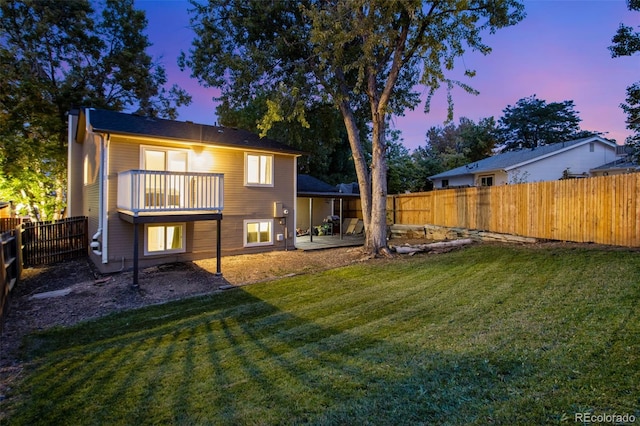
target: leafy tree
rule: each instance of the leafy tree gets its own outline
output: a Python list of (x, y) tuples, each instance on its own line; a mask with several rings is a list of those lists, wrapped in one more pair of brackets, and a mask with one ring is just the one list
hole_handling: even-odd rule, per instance
[(574, 108), (574, 101), (568, 101), (547, 103), (534, 95), (520, 100), (515, 104), (507, 106), (503, 111), (504, 115), (499, 119), (499, 127), (500, 137), (507, 150), (520, 148), (532, 148), (545, 144), (549, 144), (566, 141), (593, 134), (589, 132), (581, 132), (579, 125), (580, 119)]
[(416, 170), (412, 187), (410, 190), (413, 192), (427, 191), (433, 189), (433, 183), (428, 178), (433, 175), (440, 173), (446, 170), (443, 166), (441, 161), (429, 147), (417, 147), (411, 154), (414, 165)]
[[(196, 35), (189, 57), (183, 56), (182, 61), (203, 84), (222, 88), (222, 98), (231, 103), (245, 103), (264, 87), (273, 89), (260, 127), (265, 134), (273, 123), (291, 118), (309, 127), (305, 114), (306, 106), (319, 100), (328, 100), (340, 111), (347, 133), (359, 183), (366, 234), (365, 250), (374, 253), (386, 248), (387, 149), (386, 128), (389, 118), (417, 105), (419, 97), (413, 88), (418, 82), (429, 87), (431, 94), (443, 84), (450, 90), (455, 84), (470, 92), (475, 92), (467, 85), (446, 77), (456, 61), (468, 48), (488, 54), (491, 49), (482, 42), (481, 35), (518, 22), (522, 17), (522, 5), (515, 0), (422, 1), (352, 0), (323, 1), (319, 0), (283, 1), (211, 0), (205, 4), (194, 3), (192, 22)], [(359, 110), (368, 111), (371, 136), (371, 163), (367, 161), (364, 139), (356, 119)], [(468, 69), (467, 77), (475, 73)]]
[(478, 124), (465, 117), (461, 117), (458, 125), (450, 123), (443, 127), (433, 127), (428, 130), (426, 135), (428, 148), (425, 152), (440, 164), (443, 170), (447, 170), (461, 166), (470, 162), (477, 161), (492, 155), (497, 140), (496, 133), (496, 124), (493, 117), (481, 119)]
[(463, 150), (463, 146), (459, 136), (458, 129), (454, 123), (450, 123), (443, 127), (434, 126), (429, 129), (426, 134), (429, 151), (431, 155), (438, 158), (445, 170), (451, 169), (462, 165), (468, 162)]
[[(631, 145), (635, 145), (636, 149), (636, 156), (640, 156), (640, 80), (627, 88), (625, 103), (620, 105), (623, 110), (627, 115), (627, 128), (634, 132), (625, 142)], [(613, 44), (609, 48), (613, 57), (628, 56), (632, 56), (640, 52), (640, 32), (635, 32), (633, 28), (621, 24), (612, 40)], [(629, 10), (640, 11), (640, 0), (627, 0), (627, 5)]]
[(394, 194), (403, 193), (412, 189), (416, 178), (416, 168), (408, 149), (404, 146), (399, 138), (399, 131), (394, 131), (388, 139), (387, 156), (388, 171), (387, 176), (387, 187), (389, 193)]
[(48, 1), (28, 0), (2, 0), (0, 4), (0, 125), (0, 166), (5, 176), (0, 185), (0, 196), (24, 205), (30, 213), (38, 210), (42, 219), (52, 219), (63, 210), (66, 167), (67, 112), (75, 106), (82, 105), (108, 108), (117, 110), (130, 109), (143, 114), (175, 118), (177, 106), (190, 103), (190, 97), (176, 85), (166, 90), (167, 77), (164, 68), (153, 61), (146, 51), (150, 44), (144, 32), (147, 22), (143, 11), (134, 10), (133, 0), (107, 0), (100, 10), (94, 10), (89, 0)]
[(463, 146), (463, 151), (469, 162), (479, 161), (492, 155), (497, 142), (497, 130), (496, 123), (493, 117), (483, 118), (477, 124), (465, 117), (461, 117), (458, 129)]
[[(274, 123), (269, 132), (269, 136), (282, 142), (308, 153), (298, 160), (298, 172), (309, 174), (331, 184), (335, 184), (355, 181), (356, 177), (345, 129), (339, 112), (328, 103), (318, 103), (305, 108), (305, 117), (310, 126), (306, 127), (300, 126), (298, 122), (285, 120)], [(255, 132), (259, 132), (258, 126), (261, 118), (267, 113), (266, 95), (260, 95), (247, 102), (245, 106), (234, 109), (227, 102), (223, 102), (215, 109), (221, 124), (230, 127), (236, 127)], [(366, 132), (366, 126), (361, 122), (361, 129)]]

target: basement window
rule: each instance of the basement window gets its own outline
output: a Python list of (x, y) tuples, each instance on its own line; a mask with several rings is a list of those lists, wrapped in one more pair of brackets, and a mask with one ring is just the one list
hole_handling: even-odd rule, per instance
[(145, 238), (144, 255), (154, 255), (174, 253), (181, 253), (185, 252), (185, 223), (173, 223), (171, 224), (149, 224), (145, 225)]
[(257, 220), (244, 220), (244, 246), (247, 247), (269, 245), (273, 245), (273, 219), (259, 219)]

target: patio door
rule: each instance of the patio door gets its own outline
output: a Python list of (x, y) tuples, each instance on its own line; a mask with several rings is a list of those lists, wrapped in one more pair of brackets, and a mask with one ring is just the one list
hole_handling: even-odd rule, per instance
[(184, 205), (185, 189), (185, 176), (179, 173), (152, 173), (155, 172), (187, 172), (187, 164), (188, 152), (184, 150), (175, 150), (152, 147), (142, 147), (142, 169), (151, 172), (145, 175), (145, 208), (177, 208)]

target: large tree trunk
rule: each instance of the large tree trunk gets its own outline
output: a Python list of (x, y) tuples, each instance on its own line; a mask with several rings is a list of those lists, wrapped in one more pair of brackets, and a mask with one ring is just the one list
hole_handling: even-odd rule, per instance
[(354, 114), (350, 107), (346, 101), (341, 101), (339, 106), (345, 125), (354, 161), (359, 187), (363, 219), (366, 235), (368, 235), (371, 224), (371, 180), (363, 147), (360, 138), (359, 132)]
[(366, 234), (365, 250), (371, 254), (376, 254), (387, 247), (387, 224), (386, 211), (387, 189), (387, 166), (385, 132), (385, 124), (382, 114), (374, 113), (373, 118), (372, 146), (371, 187), (371, 222)]

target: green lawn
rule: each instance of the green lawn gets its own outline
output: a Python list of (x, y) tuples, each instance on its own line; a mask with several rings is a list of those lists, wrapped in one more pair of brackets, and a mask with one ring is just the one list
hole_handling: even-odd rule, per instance
[(575, 413), (640, 415), (640, 251), (479, 245), (447, 254), (414, 257), (356, 265), (313, 275), (295, 277), (113, 316), (65, 329), (60, 329), (29, 336), (25, 356), (34, 362), (11, 397), (9, 424), (340, 424), (574, 424)]

